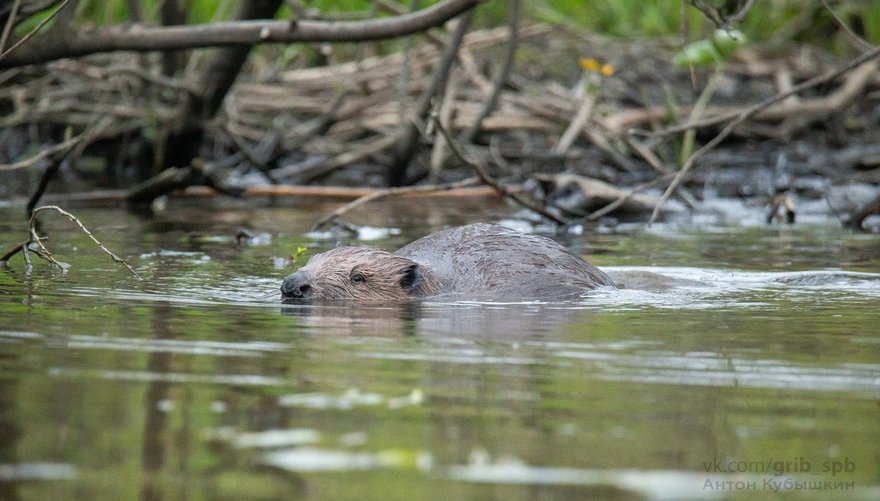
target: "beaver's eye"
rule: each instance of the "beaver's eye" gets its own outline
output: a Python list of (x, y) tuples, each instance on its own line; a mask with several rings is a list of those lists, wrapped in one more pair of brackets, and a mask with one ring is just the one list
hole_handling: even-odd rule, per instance
[(350, 279), (353, 284), (362, 283), (366, 281), (366, 280), (365, 276), (361, 273), (359, 272), (355, 272), (357, 273), (352, 274)]

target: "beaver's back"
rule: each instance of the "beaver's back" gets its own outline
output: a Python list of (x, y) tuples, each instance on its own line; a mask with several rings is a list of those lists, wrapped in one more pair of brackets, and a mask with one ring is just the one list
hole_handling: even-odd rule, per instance
[(607, 275), (551, 239), (535, 235), (521, 233), (498, 225), (484, 224), (472, 224), (442, 231), (417, 240), (398, 250), (395, 254), (411, 259), (431, 271), (441, 284), (441, 292), (472, 294), (491, 293), (492, 297), (547, 298), (573, 296), (600, 286), (615, 286)]

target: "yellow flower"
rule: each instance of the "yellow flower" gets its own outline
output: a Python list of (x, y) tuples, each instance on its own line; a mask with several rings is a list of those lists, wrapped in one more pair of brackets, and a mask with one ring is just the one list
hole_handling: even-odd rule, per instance
[(596, 59), (583, 57), (579, 59), (579, 65), (583, 70), (595, 73), (599, 73), (605, 77), (609, 77), (613, 75), (615, 71), (614, 67), (607, 63), (602, 64)]
[(596, 59), (592, 58), (580, 58), (579, 63), (582, 69), (594, 72), (599, 71), (600, 63)]

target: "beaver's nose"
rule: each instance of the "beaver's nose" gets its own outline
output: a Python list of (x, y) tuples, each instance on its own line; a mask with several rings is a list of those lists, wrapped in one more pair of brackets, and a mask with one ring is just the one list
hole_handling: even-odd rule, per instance
[(302, 271), (297, 271), (284, 279), (281, 285), (281, 289), (282, 297), (304, 299), (311, 297), (311, 287), (308, 281), (308, 276)]

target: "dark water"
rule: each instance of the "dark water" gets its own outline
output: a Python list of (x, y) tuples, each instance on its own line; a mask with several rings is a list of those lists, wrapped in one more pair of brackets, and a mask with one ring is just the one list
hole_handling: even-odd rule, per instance
[[(302, 232), (329, 207), (241, 209), (219, 207), (173, 208), (154, 219), (116, 210), (83, 209), (74, 211), (106, 245), (128, 260), (145, 279), (136, 281), (59, 215), (44, 216), (47, 245), (72, 268), (64, 274), (38, 261), (28, 275), (19, 255), (0, 274), (0, 499), (558, 499), (581, 498), (639, 499), (800, 497), (880, 499), (880, 236), (848, 234), (829, 224), (782, 227), (712, 225), (700, 231), (669, 226), (618, 230), (590, 229), (562, 241), (626, 282), (652, 277), (642, 290), (598, 291), (578, 302), (561, 304), (434, 302), (388, 307), (280, 306), (276, 293), (282, 277), (290, 271), (281, 260), (303, 245), (313, 252), (333, 245), (333, 239), (316, 240)], [(355, 219), (375, 226), (370, 244), (391, 249), (444, 225), (473, 221), (478, 211), (400, 202), (368, 206)], [(26, 236), (19, 209), (1, 209), (0, 240), (3, 250)], [(256, 238), (238, 247), (231, 238), (238, 226), (250, 227)], [(498, 221), (505, 209), (497, 208), (480, 219)]]

